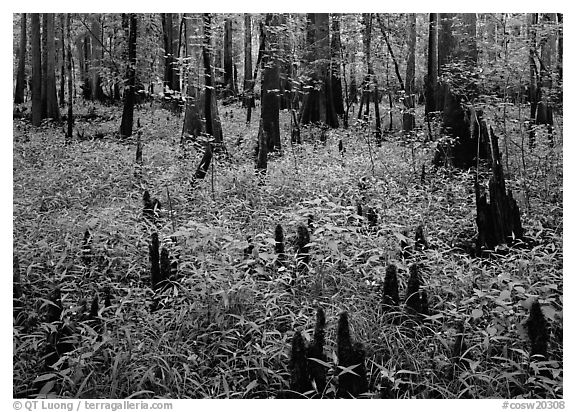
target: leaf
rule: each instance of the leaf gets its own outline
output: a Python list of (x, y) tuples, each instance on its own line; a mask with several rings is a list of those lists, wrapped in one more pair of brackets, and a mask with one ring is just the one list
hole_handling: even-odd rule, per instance
[(47, 374), (41, 375), (35, 378), (33, 382), (36, 383), (36, 382), (40, 382), (55, 378), (57, 375), (53, 373), (51, 373)]
[(255, 380), (251, 381), (248, 385), (245, 390), (245, 394), (252, 390), (253, 389), (258, 385), (258, 382), (256, 378)]
[(483, 316), (483, 311), (480, 309), (474, 309), (471, 314), (474, 319), (477, 319)]

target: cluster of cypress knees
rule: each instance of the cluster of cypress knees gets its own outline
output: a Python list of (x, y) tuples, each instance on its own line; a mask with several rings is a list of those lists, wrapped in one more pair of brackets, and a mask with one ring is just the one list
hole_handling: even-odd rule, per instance
[[(300, 331), (295, 331), (292, 340), (291, 358), (289, 367), (291, 371), (290, 382), (290, 390), (281, 395), (285, 398), (299, 398), (314, 394), (318, 397), (322, 397), (327, 385), (327, 368), (325, 364), (327, 360), (324, 352), (326, 319), (323, 308), (318, 308), (313, 340), (310, 344), (306, 343)], [(337, 333), (337, 353), (340, 370), (336, 396), (340, 398), (347, 398), (356, 397), (368, 391), (368, 384), (367, 375), (364, 363), (365, 352), (361, 343), (355, 341), (351, 338), (349, 326), (348, 313), (343, 311), (339, 317)]]
[[(290, 390), (279, 394), (283, 398), (323, 398), (327, 393), (327, 358), (324, 353), (326, 317), (323, 308), (317, 308), (316, 321), (312, 343), (307, 343), (298, 329), (294, 333), (292, 339), (290, 365)], [(335, 396), (339, 398), (356, 398), (368, 393), (369, 387), (365, 363), (365, 349), (361, 343), (351, 338), (347, 312), (342, 312), (339, 317), (337, 332), (337, 347), (338, 367)], [(548, 323), (543, 315), (539, 301), (535, 300), (531, 306), (529, 318), (525, 323), (527, 328), (531, 346), (531, 355), (541, 359), (547, 359), (549, 334)], [(405, 303), (407, 314), (412, 319), (429, 314), (427, 298), (425, 290), (419, 291), (420, 283), (416, 265), (411, 265)], [(384, 309), (389, 310), (399, 304), (397, 271), (395, 265), (389, 265), (386, 270), (382, 300)], [(461, 363), (468, 349), (465, 340), (465, 326), (462, 321), (458, 326), (452, 353), (452, 361), (457, 364)], [(401, 316), (393, 316), (392, 323), (400, 319), (407, 320)], [(387, 397), (392, 394), (386, 391)]]

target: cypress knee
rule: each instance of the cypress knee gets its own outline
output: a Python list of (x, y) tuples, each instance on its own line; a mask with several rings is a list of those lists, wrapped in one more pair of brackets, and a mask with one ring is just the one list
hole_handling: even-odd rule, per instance
[(347, 312), (343, 312), (340, 316), (338, 324), (337, 337), (337, 351), (339, 367), (348, 368), (352, 366), (358, 365), (352, 369), (354, 373), (340, 371), (338, 378), (338, 382), (337, 397), (344, 398), (356, 397), (367, 391), (368, 387), (364, 362), (365, 353), (361, 345), (352, 341), (350, 334), (348, 318)]
[(405, 298), (406, 306), (408, 310), (414, 313), (421, 313), (422, 309), (420, 297), (420, 278), (416, 264), (412, 264), (409, 269), (410, 275), (408, 282), (406, 294)]
[[(326, 357), (324, 356), (325, 330), (324, 330), (326, 322), (324, 311), (320, 306), (317, 311), (316, 323), (314, 333), (314, 337), (312, 343), (308, 349), (308, 358), (314, 358), (326, 362)], [(309, 359), (309, 370), (311, 379), (315, 382), (318, 393), (322, 394), (326, 386), (326, 367), (312, 359)]]
[(531, 346), (531, 356), (539, 355), (545, 358), (547, 357), (547, 350), (549, 337), (548, 324), (542, 312), (540, 304), (538, 300), (535, 300), (532, 304), (530, 310), (530, 315), (526, 323), (529, 338)]
[(387, 306), (396, 306), (400, 303), (399, 292), (399, 288), (397, 274), (397, 267), (392, 264), (387, 266), (386, 271), (384, 282), (383, 293), (383, 304)]
[(171, 272), (171, 263), (170, 259), (169, 252), (165, 247), (162, 247), (160, 255), (160, 276), (162, 280), (163, 281), (164, 281), (170, 278)]
[(310, 381), (309, 374), (307, 356), (307, 348), (300, 331), (296, 331), (292, 339), (292, 346), (290, 364), (290, 369), (291, 373), (290, 380), (290, 389), (295, 392), (301, 394), (311, 390), (312, 386)]
[(153, 290), (156, 291), (158, 290), (163, 279), (161, 278), (160, 264), (159, 243), (158, 234), (154, 232), (151, 237), (151, 243), (149, 246), (149, 257), (151, 265), (151, 285)]

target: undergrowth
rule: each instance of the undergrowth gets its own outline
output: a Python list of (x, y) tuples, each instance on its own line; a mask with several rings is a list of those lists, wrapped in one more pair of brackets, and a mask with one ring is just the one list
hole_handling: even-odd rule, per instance
[[(96, 107), (102, 116), (97, 123), (78, 122), (76, 126), (90, 133), (101, 130), (105, 138), (65, 143), (58, 126), (48, 123), (34, 130), (25, 120), (14, 121), (14, 253), (20, 263), (26, 324), (14, 327), (13, 396), (48, 396), (94, 398), (259, 398), (282, 397), (289, 388), (290, 341), (297, 328), (310, 341), (318, 305), (325, 309), (327, 321), (328, 386), (322, 397), (335, 397), (337, 376), (336, 335), (337, 314), (348, 310), (353, 335), (367, 349), (368, 397), (426, 398), (563, 397), (562, 324), (563, 292), (562, 265), (562, 175), (550, 162), (561, 162), (561, 140), (555, 149), (540, 145), (520, 159), (520, 130), (511, 135), (509, 185), (518, 195), (526, 236), (534, 241), (532, 247), (507, 249), (489, 258), (472, 258), (464, 246), (475, 236), (474, 173), (430, 167), (434, 146), (420, 130), (410, 138), (390, 133), (381, 147), (376, 147), (371, 131), (361, 125), (330, 131), (325, 146), (318, 139), (319, 131), (313, 127), (303, 130), (304, 145), (293, 145), (284, 140), (284, 155), (271, 155), (265, 184), (255, 179), (252, 155), (258, 124), (244, 125), (242, 108), (230, 106), (221, 109), (228, 157), (219, 153), (206, 179), (192, 187), (190, 181), (202, 154), (192, 145), (184, 153), (179, 144), (182, 119), (160, 109), (140, 108), (144, 163), (139, 176), (135, 175), (135, 138), (121, 140), (113, 134), (119, 122), (116, 108)], [(387, 264), (398, 266), (402, 300), (411, 263), (419, 263), (432, 314), (419, 324), (388, 322), (381, 305), (381, 289)], [(61, 320), (73, 326), (74, 347), (51, 368), (43, 366), (47, 335), (53, 326), (44, 321), (48, 295), (56, 285), (61, 289), (64, 308)], [(151, 289), (148, 244), (155, 230), (172, 256), (178, 256), (178, 274), (158, 298)], [(530, 346), (523, 324), (536, 297), (551, 328), (548, 360), (530, 358)], [(308, 273), (294, 277), (293, 243), (298, 224), (308, 224), (310, 215), (312, 256)], [(102, 303), (105, 287), (112, 291), (112, 305), (98, 309), (99, 328), (79, 319), (82, 298), (90, 302), (96, 293)], [(416, 227), (423, 224), (431, 248), (401, 259), (399, 240), (412, 239)], [(163, 205), (157, 226), (142, 218), (142, 195), (145, 189)], [(279, 222), (284, 228), (288, 257), (286, 267), (277, 266), (273, 230)], [(372, 228), (356, 213), (358, 201), (377, 210), (378, 227)], [(466, 349), (457, 360), (452, 357), (455, 338), (460, 324), (464, 325)], [(82, 260), (82, 238), (86, 228), (93, 234), (91, 263)], [(282, 136), (289, 136), (289, 116), (281, 112)], [(252, 236), (255, 247), (245, 258), (246, 236)], [(346, 150), (342, 157), (337, 149), (340, 138)], [(540, 172), (548, 163), (555, 174)], [(488, 182), (486, 170), (479, 179)], [(365, 189), (357, 185), (364, 176)], [(538, 184), (545, 174), (545, 188)], [(427, 172), (421, 181), (422, 164)]]

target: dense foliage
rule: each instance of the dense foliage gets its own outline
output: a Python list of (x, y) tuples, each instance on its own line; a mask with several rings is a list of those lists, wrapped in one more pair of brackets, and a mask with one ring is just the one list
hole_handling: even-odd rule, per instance
[[(231, 160), (218, 159), (208, 178), (191, 191), (189, 180), (202, 153), (184, 159), (177, 144), (179, 121), (165, 110), (141, 108), (144, 165), (141, 180), (134, 176), (136, 141), (110, 138), (77, 142), (67, 146), (52, 124), (32, 130), (26, 122), (14, 122), (14, 253), (19, 257), (27, 316), (38, 321), (32, 328), (14, 328), (14, 395), (21, 394), (36, 383), (44, 393), (82, 397), (274, 397), (287, 389), (291, 336), (298, 327), (310, 341), (318, 304), (327, 311), (327, 353), (332, 376), (337, 374), (335, 363), (335, 327), (338, 314), (347, 309), (354, 334), (366, 349), (370, 392), (377, 396), (385, 389), (393, 397), (562, 397), (562, 223), (561, 152), (540, 147), (543, 154), (526, 158), (526, 181), (521, 186), (520, 159), (510, 159), (515, 171), (508, 176), (515, 192), (529, 195), (531, 203), (521, 202), (526, 233), (537, 243), (533, 248), (509, 250), (490, 259), (472, 258), (458, 246), (475, 235), (473, 174), (429, 169), (422, 184), (419, 166), (430, 158), (431, 144), (394, 137), (368, 154), (366, 147), (370, 132), (361, 126), (332, 132), (325, 146), (317, 144), (317, 129), (305, 133), (307, 142), (272, 162), (266, 185), (259, 185), (249, 159), (257, 127), (224, 121)], [(81, 322), (75, 326), (76, 347), (54, 371), (43, 373), (41, 357), (48, 325), (42, 321), (52, 285), (61, 286), (65, 320), (77, 318), (78, 302), (98, 294), (102, 303), (106, 286), (112, 290), (112, 306), (98, 310), (101, 333)], [(432, 316), (416, 327), (387, 323), (381, 307), (381, 291), (387, 263), (392, 262), (398, 266), (401, 296), (406, 288), (408, 263), (420, 262)], [(151, 314), (152, 296), (148, 255), (151, 227), (142, 216), (142, 194), (145, 188), (168, 205), (166, 189), (170, 191), (174, 226), (167, 206), (162, 210), (160, 237), (179, 258), (179, 276), (163, 295), (161, 308)], [(551, 331), (549, 361), (529, 361), (530, 342), (522, 326), (533, 298), (539, 298)], [(307, 221), (313, 215), (310, 271), (291, 282), (296, 226)], [(399, 241), (407, 228), (410, 236), (423, 223), (432, 248), (413, 254), (409, 261), (399, 258)], [(356, 212), (360, 177), (367, 176), (364, 196), (380, 217), (377, 230), (367, 230)], [(284, 225), (288, 267), (277, 269), (274, 236), (276, 223)], [(78, 124), (93, 130), (114, 130), (118, 115), (115, 108), (96, 107), (102, 117), (97, 124)], [(458, 364), (450, 360), (458, 323), (464, 322), (467, 350)], [(81, 249), (86, 227), (92, 232), (92, 264), (83, 263)], [(243, 258), (247, 234), (254, 238), (255, 247), (249, 258)], [(343, 159), (336, 150), (339, 138), (347, 147)], [(223, 111), (239, 118), (242, 109), (234, 106)], [(334, 379), (329, 380), (325, 396), (334, 396)], [(235, 147), (236, 138), (243, 137), (245, 143)], [(289, 118), (283, 114), (284, 132)]]

